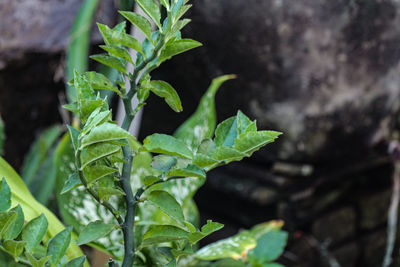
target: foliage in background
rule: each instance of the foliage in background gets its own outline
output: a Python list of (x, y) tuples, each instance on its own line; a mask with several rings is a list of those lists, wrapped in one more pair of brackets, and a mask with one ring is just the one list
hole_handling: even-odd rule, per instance
[[(46, 244), (52, 238), (65, 229), (63, 225), (54, 214), (41, 204), (33, 197), (24, 183), (15, 171), (0, 157), (0, 177), (4, 177), (1, 183), (0, 192), (0, 202), (5, 203), (3, 207), (5, 207), (0, 213), (1, 214), (6, 214), (10, 206), (14, 209), (18, 206), (22, 209), (25, 222), (30, 221), (43, 214), (48, 222), (47, 230), (44, 231), (44, 236), (39, 238), (44, 240)], [(72, 259), (76, 257), (83, 256), (83, 254), (76, 244), (71, 243), (66, 252), (67, 259)], [(0, 227), (11, 227), (15, 222), (11, 215), (10, 218), (6, 216), (0, 222)], [(1, 259), (8, 258), (0, 251), (0, 266), (8, 266)], [(21, 236), (19, 235), (11, 239), (13, 239), (19, 240)], [(3, 241), (7, 240), (3, 235)], [(11, 201), (7, 201), (10, 196)]]

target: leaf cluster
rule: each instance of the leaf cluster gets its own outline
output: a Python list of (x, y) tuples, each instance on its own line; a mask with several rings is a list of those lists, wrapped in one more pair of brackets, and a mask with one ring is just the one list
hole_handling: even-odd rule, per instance
[(11, 208), (11, 199), (12, 193), (4, 177), (0, 182), (0, 249), (2, 256), (6, 258), (2, 263), (13, 264), (14, 261), (21, 266), (43, 267), (47, 266), (56, 267), (83, 267), (85, 262), (85, 257), (83, 256), (68, 261), (65, 255), (71, 241), (72, 226), (67, 228), (57, 234), (51, 239), (44, 243), (44, 238), (47, 232), (48, 224), (46, 217), (42, 214), (26, 223), (24, 213), (20, 205)]

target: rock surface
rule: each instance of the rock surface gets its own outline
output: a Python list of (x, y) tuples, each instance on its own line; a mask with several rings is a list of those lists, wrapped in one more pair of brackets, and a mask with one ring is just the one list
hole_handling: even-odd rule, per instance
[[(22, 57), (23, 54), (29, 52), (39, 52), (52, 53), (59, 52), (67, 46), (71, 26), (80, 6), (83, 1), (79, 0), (2, 0), (0, 3), (0, 16), (1, 20), (0, 27), (0, 69), (5, 67), (8, 61)], [(115, 14), (112, 0), (100, 0), (100, 5), (96, 14), (97, 18), (96, 21), (110, 24), (115, 18)], [(96, 34), (92, 37), (99, 42), (100, 35)]]
[[(202, 41), (203, 47), (177, 58), (165, 66), (164, 71), (175, 76), (176, 84), (188, 98), (199, 97), (212, 77), (227, 73), (236, 73), (239, 79), (228, 84), (217, 96), (220, 119), (233, 115), (238, 108), (257, 120), (261, 129), (275, 129), (285, 133), (272, 149), (266, 149), (257, 155), (264, 160), (276, 160), (323, 163), (335, 160), (343, 160), (349, 157), (361, 159), (378, 138), (387, 135), (394, 120), (394, 114), (399, 111), (400, 77), (399, 72), (400, 42), (400, 2), (392, 0), (341, 1), (308, 0), (302, 1), (266, 0), (195, 0), (190, 17), (192, 21), (184, 35)], [(197, 70), (187, 70), (187, 63), (195, 64)]]

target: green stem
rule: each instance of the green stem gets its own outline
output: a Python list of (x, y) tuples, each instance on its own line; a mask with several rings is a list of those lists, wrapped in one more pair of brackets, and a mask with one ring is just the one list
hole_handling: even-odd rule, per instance
[[(124, 238), (124, 249), (125, 253), (122, 265), (122, 267), (132, 267), (135, 257), (134, 227), (135, 221), (136, 211), (138, 200), (144, 191), (141, 187), (134, 196), (131, 187), (130, 179), (133, 157), (132, 153), (127, 147), (123, 147), (124, 158), (128, 162), (123, 164), (122, 174), (120, 180), (122, 188), (125, 194), (126, 210), (126, 215), (122, 227)], [(136, 81), (139, 74), (146, 67), (148, 63), (155, 59), (163, 45), (163, 38), (161, 38), (153, 52), (152, 55), (137, 66), (131, 78), (131, 90), (122, 98), (126, 115), (123, 122), (122, 127), (125, 130), (129, 130), (131, 124), (139, 108), (133, 110), (131, 102), (133, 97), (137, 91), (137, 85)], [(144, 104), (139, 102), (139, 106)]]

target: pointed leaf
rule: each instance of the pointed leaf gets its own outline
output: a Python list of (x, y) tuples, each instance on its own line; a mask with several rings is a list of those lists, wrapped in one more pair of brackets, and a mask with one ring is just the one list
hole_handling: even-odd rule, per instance
[(31, 252), (39, 245), (46, 233), (48, 225), (48, 222), (44, 214), (41, 214), (41, 215), (35, 218), (26, 224), (22, 232), (22, 240), (27, 242), (25, 247), (28, 252)]
[(160, 0), (160, 2), (168, 11), (170, 7), (169, 3), (169, 0)]
[(260, 264), (273, 261), (277, 259), (283, 252), (287, 241), (288, 235), (285, 231), (270, 231), (263, 235), (257, 240), (257, 244), (255, 248), (249, 251), (248, 256), (249, 261)]
[(95, 143), (111, 141), (112, 140), (116, 140), (128, 138), (130, 136), (129, 132), (126, 131), (122, 129), (122, 128), (115, 124), (109, 123), (104, 123), (93, 128), (89, 134), (82, 138), (81, 145), (80, 149)]
[(161, 16), (160, 9), (156, 1), (154, 0), (137, 0), (137, 2), (140, 7), (155, 23), (158, 27), (159, 28), (161, 29), (161, 23), (160, 25)]
[(81, 230), (83, 231), (80, 232), (77, 244), (80, 245), (86, 244), (96, 240), (106, 235), (112, 231), (113, 230), (117, 228), (116, 225), (112, 224), (106, 224), (101, 221), (96, 221), (90, 223)]
[(17, 215), (15, 220), (5, 232), (3, 237), (5, 240), (9, 240), (14, 239), (20, 234), (23, 228), (24, 224), (24, 214), (20, 205), (18, 203), (18, 205), (10, 210), (12, 212), (16, 212)]
[(114, 168), (109, 167), (104, 165), (96, 164), (96, 165), (88, 167), (85, 170), (85, 176), (87, 180), (89, 186), (101, 178), (114, 173), (118, 171)]
[(186, 167), (181, 169), (171, 169), (168, 174), (168, 177), (176, 176), (187, 177), (192, 177), (205, 178), (206, 176), (205, 172), (202, 169), (195, 165), (191, 164)]
[(100, 108), (98, 108), (90, 114), (86, 123), (85, 124), (83, 130), (82, 128), (81, 136), (87, 135), (92, 129), (100, 124), (104, 123), (108, 121), (111, 121), (111, 117), (112, 115), (110, 110), (100, 112)]
[(150, 152), (167, 154), (168, 155), (180, 156), (186, 158), (192, 158), (193, 154), (192, 153), (183, 142), (171, 136), (163, 134), (154, 134), (147, 137), (143, 142), (143, 148)]
[(91, 163), (102, 158), (109, 156), (120, 151), (121, 147), (118, 145), (107, 143), (96, 143), (88, 146), (87, 149), (83, 151), (81, 156), (82, 164), (82, 169)]
[(69, 131), (72, 143), (75, 151), (77, 151), (78, 147), (78, 139), (80, 132), (71, 126), (69, 125), (67, 125), (67, 127)]
[(239, 110), (237, 114), (237, 134), (238, 136), (243, 133), (252, 122), (246, 115)]
[(130, 55), (128, 51), (124, 48), (116, 46), (102, 45), (99, 47), (106, 51), (112, 56), (123, 59), (124, 60), (133, 64), (134, 64)]
[(189, 232), (186, 231), (178, 227), (170, 225), (151, 225), (148, 230), (144, 235), (143, 240), (141, 245), (143, 246), (147, 246), (160, 243), (180, 240), (187, 239), (188, 237)]
[(82, 185), (81, 181), (77, 172), (75, 172), (70, 175), (65, 183), (63, 188), (60, 193), (60, 194), (64, 194), (76, 188), (81, 185)]
[(119, 95), (121, 96), (121, 92), (118, 89), (118, 87), (113, 85), (113, 84), (107, 77), (100, 73), (94, 72), (96, 71), (92, 71), (90, 72), (86, 72), (84, 75), (91, 85), (93, 89), (100, 90), (107, 90), (115, 92)]
[(206, 93), (202, 97), (198, 106), (195, 112), (191, 116), (188, 120), (187, 120), (178, 128), (174, 134), (175, 137), (184, 141), (188, 145), (192, 148), (196, 148), (200, 143), (204, 139), (213, 137), (216, 125), (215, 96), (216, 93), (222, 84), (226, 81), (235, 78), (235, 75), (226, 75), (214, 79), (211, 84)]
[(188, 237), (189, 241), (191, 244), (195, 244), (205, 237), (216, 231), (217, 231), (223, 228), (224, 225), (219, 223), (213, 222), (210, 220), (208, 220), (206, 225), (204, 225), (201, 229), (201, 231), (197, 231), (188, 235), (190, 236)]
[(120, 11), (118, 12), (128, 20), (140, 30), (142, 31), (149, 41), (150, 40), (152, 43), (152, 28), (150, 22), (144, 17), (140, 15), (133, 12), (125, 11)]
[(236, 235), (229, 238), (224, 239), (211, 244), (204, 247), (195, 253), (195, 257), (202, 260), (216, 260), (224, 258), (228, 258), (239, 259), (250, 249), (254, 248), (256, 245), (256, 239), (250, 235), (248, 231), (243, 231)]
[(184, 217), (182, 209), (178, 202), (177, 202), (173, 196), (168, 193), (164, 191), (160, 191), (156, 190), (157, 191), (152, 191), (148, 196), (147, 198), (151, 203), (159, 208), (169, 216), (178, 222), (182, 222), (184, 221)]
[(0, 186), (0, 212), (3, 211), (8, 210), (11, 206), (11, 192), (9, 187), (4, 177), (1, 179)]
[(6, 251), (11, 255), (12, 255), (15, 260), (19, 255), (21, 255), (22, 254), (24, 247), (26, 243), (23, 241), (7, 240), (3, 242), (3, 246)]
[(237, 119), (236, 117), (232, 117), (227, 119), (218, 125), (216, 130), (215, 133), (215, 137), (214, 141), (215, 141), (217, 147), (220, 146), (232, 146), (234, 145), (234, 141), (237, 136)]
[(159, 62), (162, 62), (171, 58), (174, 56), (182, 53), (200, 46), (202, 45), (201, 43), (190, 39), (182, 39), (173, 41), (167, 43), (161, 53), (160, 57)]
[(260, 131), (256, 132), (251, 132), (245, 133), (241, 135), (235, 140), (234, 144), (234, 148), (237, 150), (250, 155), (255, 151), (262, 147), (263, 146), (274, 141), (281, 133), (280, 132), (272, 131)]
[(50, 262), (52, 266), (56, 266), (64, 255), (70, 243), (71, 239), (72, 227), (70, 226), (64, 230), (59, 233), (51, 239), (48, 245), (47, 257), (48, 256), (50, 256)]
[(115, 69), (122, 73), (127, 75), (126, 69), (124, 64), (121, 61), (114, 57), (110, 56), (106, 54), (96, 54), (98, 55), (94, 55), (90, 56), (90, 58), (99, 62), (105, 65)]
[(7, 212), (0, 212), (0, 239), (2, 239), (4, 234), (11, 228), (17, 217), (17, 212), (13, 211), (9, 211)]
[(142, 45), (137, 39), (130, 35), (123, 32), (113, 31), (112, 36), (112, 41), (132, 49), (140, 53), (140, 54), (144, 55), (144, 53), (142, 49)]
[(160, 97), (164, 98), (167, 104), (176, 112), (180, 112), (183, 110), (182, 107), (181, 101), (178, 94), (177, 93), (173, 87), (169, 84), (163, 81), (151, 81), (149, 85), (149, 89), (155, 94)]

